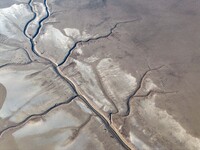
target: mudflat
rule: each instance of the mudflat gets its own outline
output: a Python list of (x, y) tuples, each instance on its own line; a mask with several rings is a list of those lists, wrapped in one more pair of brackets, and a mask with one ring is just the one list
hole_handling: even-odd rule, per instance
[(0, 107), (0, 150), (28, 150), (34, 149), (41, 150), (151, 150), (200, 150), (200, 103), (199, 99), (200, 95), (200, 41), (200, 1), (196, 0), (28, 0), (0, 0)]

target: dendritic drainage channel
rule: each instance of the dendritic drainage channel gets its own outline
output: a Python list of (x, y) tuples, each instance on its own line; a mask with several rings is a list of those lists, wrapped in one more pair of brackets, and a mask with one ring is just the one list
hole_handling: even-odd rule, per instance
[(84, 40), (82, 40), (75, 42), (73, 46), (68, 50), (68, 52), (64, 58), (63, 61), (58, 64), (55, 63), (47, 57), (42, 56), (37, 49), (35, 45), (35, 39), (39, 34), (45, 20), (49, 18), (50, 14), (48, 5), (46, 0), (43, 1), (46, 11), (46, 15), (41, 19), (39, 20), (37, 29), (33, 35), (28, 35), (27, 31), (31, 22), (34, 21), (37, 16), (36, 12), (34, 12), (33, 5), (33, 0), (28, 1), (28, 5), (30, 9), (33, 14), (33, 16), (26, 24), (23, 31), (24, 35), (30, 40), (31, 48), (33, 53), (40, 58), (50, 63), (57, 74), (62, 78), (68, 83), (69, 83), (71, 87), (76, 95), (66, 102), (62, 103), (56, 104), (40, 114), (33, 114), (29, 116), (21, 122), (15, 125), (9, 127), (5, 129), (0, 132), (0, 135), (10, 129), (15, 128), (23, 124), (24, 124), (30, 119), (34, 117), (41, 116), (47, 113), (51, 110), (55, 108), (70, 102), (75, 98), (78, 97), (84, 101), (87, 106), (100, 118), (108, 130), (118, 141), (124, 148), (129, 149), (134, 149), (134, 147), (128, 142), (127, 141), (115, 127), (112, 123), (111, 125), (109, 118), (104, 115), (94, 104), (90, 103), (90, 100), (86, 99), (81, 93), (73, 82), (64, 75), (63, 74), (59, 68), (59, 66), (63, 65), (65, 63), (72, 52), (77, 46), (80, 43), (85, 43), (109, 37), (117, 27), (121, 24), (134, 22), (139, 20), (142, 18), (137, 18), (137, 19), (119, 22), (114, 25), (109, 31), (107, 34)]

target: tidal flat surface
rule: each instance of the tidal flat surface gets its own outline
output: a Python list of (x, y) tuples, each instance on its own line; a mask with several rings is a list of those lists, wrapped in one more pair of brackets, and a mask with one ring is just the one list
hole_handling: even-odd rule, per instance
[(195, 0), (92, 0), (1, 0), (0, 4), (0, 150), (114, 150), (200, 150), (200, 103), (199, 99), (200, 95), (200, 35), (200, 1)]

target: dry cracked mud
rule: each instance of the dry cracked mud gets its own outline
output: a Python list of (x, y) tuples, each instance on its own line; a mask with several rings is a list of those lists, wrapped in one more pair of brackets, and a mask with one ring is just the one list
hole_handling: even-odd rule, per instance
[(0, 150), (114, 150), (200, 150), (200, 100), (200, 83), (199, 79), (200, 73), (200, 0), (195, 0), (59, 0), (0, 0)]

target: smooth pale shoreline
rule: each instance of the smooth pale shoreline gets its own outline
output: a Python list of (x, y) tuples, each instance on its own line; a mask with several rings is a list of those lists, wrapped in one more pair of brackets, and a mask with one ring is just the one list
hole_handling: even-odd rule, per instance
[(6, 90), (6, 89), (3, 84), (0, 83), (0, 108), (1, 108), (5, 100), (7, 91)]

